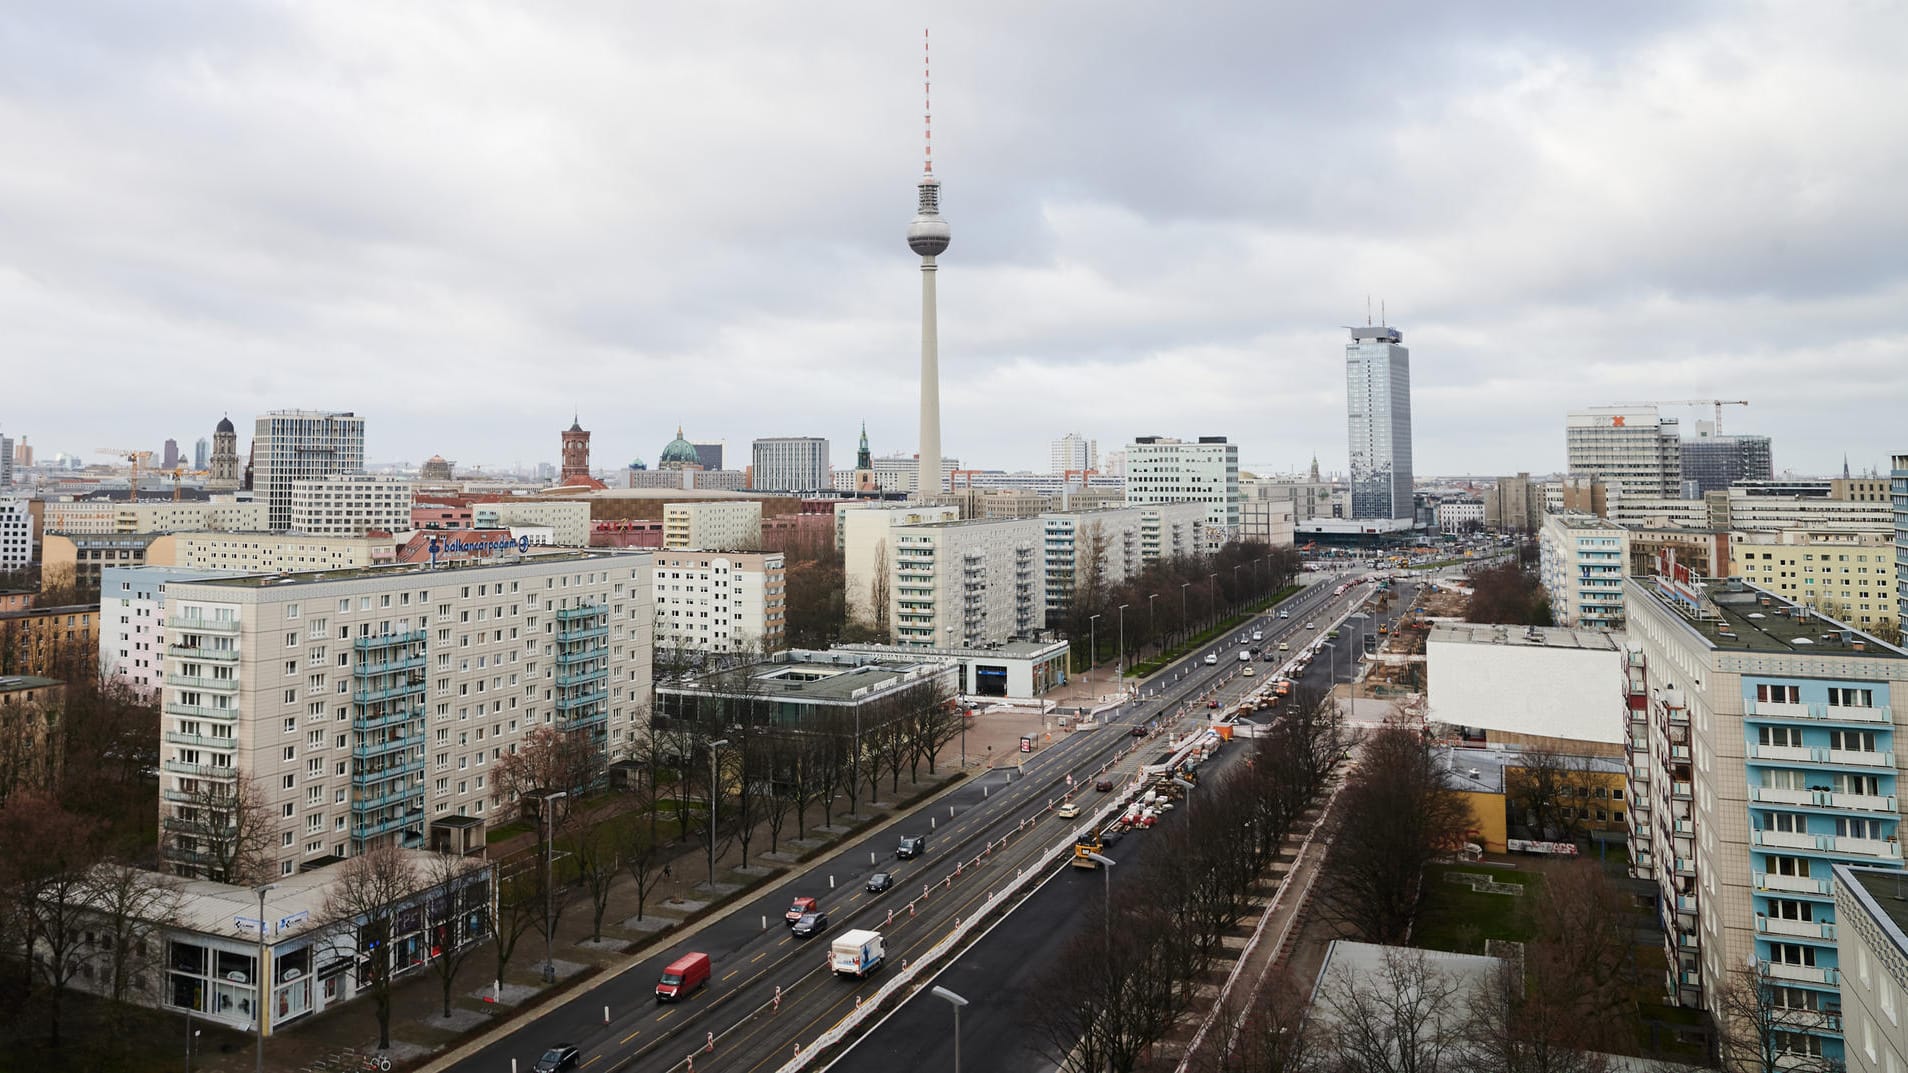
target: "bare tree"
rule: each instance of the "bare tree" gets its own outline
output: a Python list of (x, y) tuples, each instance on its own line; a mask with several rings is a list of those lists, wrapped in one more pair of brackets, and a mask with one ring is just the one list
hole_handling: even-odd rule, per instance
[(780, 732), (767, 735), (764, 742), (763, 775), (765, 782), (761, 814), (770, 836), (770, 853), (779, 852), (779, 844), (789, 816), (798, 798), (799, 762), (801, 743), (799, 738)]
[(1587, 827), (1585, 816), (1594, 787), (1598, 785), (1588, 758), (1565, 755), (1549, 749), (1525, 749), (1519, 755), (1519, 763), (1506, 769), (1505, 783), (1506, 807), (1513, 826), (1527, 828), (1539, 838), (1552, 841), (1576, 841), (1585, 834)]
[(1472, 1064), (1499, 1073), (1606, 1073), (1610, 1063), (1602, 1053), (1584, 1048), (1572, 1012), (1555, 1009), (1542, 994), (1533, 994), (1527, 986), (1521, 958), (1505, 956), (1493, 972), (1471, 990), (1465, 1003), (1468, 1015), (1464, 1038)]
[(0, 807), (0, 879), (4, 884), (9, 919), (15, 938), (22, 943), (27, 971), (48, 985), (48, 1021), (51, 1044), (60, 1045), (64, 992), (85, 963), (86, 934), (97, 927), (89, 899), (89, 875), (97, 862), (96, 823), (65, 810), (48, 794), (21, 791)]
[(1424, 951), (1400, 947), (1388, 947), (1378, 970), (1357, 980), (1342, 974), (1327, 980), (1320, 991), (1324, 1018), (1321, 1033), (1334, 1067), (1342, 1073), (1437, 1073), (1464, 1068), (1465, 1037), (1460, 984), (1431, 965)]
[(1249, 998), (1250, 1006), (1242, 1011), (1222, 1007), (1211, 1041), (1195, 1068), (1202, 1073), (1321, 1073), (1325, 1066), (1316, 1041), (1316, 1027), (1305, 1020), (1306, 997), (1282, 977), (1271, 982), (1263, 992)]
[(431, 950), (431, 966), (440, 986), (443, 1017), (452, 1017), (451, 1000), (459, 970), (480, 948), (479, 940), (490, 933), (491, 897), (490, 867), (486, 862), (456, 854), (436, 853), (422, 864), (418, 875), (424, 900), (424, 923)]
[(1810, 1034), (1828, 1028), (1827, 1012), (1820, 1007), (1820, 996), (1806, 989), (1785, 987), (1761, 965), (1734, 970), (1721, 986), (1720, 1048), (1726, 1069), (1769, 1073), (1832, 1073), (1840, 1065), (1821, 1053), (1821, 1036)]
[(540, 856), (533, 858), (527, 855), (508, 862), (498, 862), (492, 880), (496, 888), (495, 896), (486, 903), (486, 931), (495, 937), (494, 952), (496, 957), (494, 980), (501, 981), (520, 941), (532, 928), (540, 923), (544, 909), (541, 877), (544, 871)]
[(1405, 728), (1387, 727), (1375, 732), (1365, 745), (1359, 768), (1343, 792), (1342, 820), (1325, 867), (1326, 904), (1335, 906), (1346, 922), (1371, 943), (1399, 943), (1405, 938), (1421, 900), (1423, 871), (1438, 856), (1458, 846), (1472, 822), (1468, 805), (1448, 784), (1420, 734)]
[(961, 709), (955, 696), (938, 679), (915, 687), (906, 696), (905, 722), (912, 781), (918, 781), (918, 765), (925, 758), (930, 775), (936, 774), (939, 752), (963, 733), (967, 716)]
[(582, 824), (564, 839), (575, 864), (592, 912), (592, 941), (601, 942), (603, 920), (612, 886), (622, 867), (623, 840), (619, 837), (615, 823)]
[[(492, 768), (493, 801), (504, 808), (525, 801), (537, 801), (540, 842), (545, 828), (562, 828), (584, 793), (599, 784), (604, 772), (604, 755), (585, 734), (562, 731), (550, 726), (531, 731), (515, 752), (504, 755)], [(548, 820), (542, 820), (540, 809), (547, 806), (555, 811)], [(553, 798), (559, 792), (566, 796)]]
[(400, 912), (415, 903), (428, 888), (409, 854), (393, 845), (384, 845), (344, 860), (326, 894), (320, 914), (326, 924), (332, 942), (352, 951), (356, 959), (357, 987), (372, 994), (379, 1031), (379, 1049), (389, 1049), (394, 975), (405, 967), (397, 964)]
[(166, 853), (177, 872), (231, 885), (248, 886), (265, 881), (274, 831), (264, 796), (254, 780), (241, 777), (230, 783), (200, 779), (190, 780), (183, 794), (187, 800), (177, 803), (163, 821)]
[(1629, 908), (1626, 897), (1593, 860), (1578, 860), (1550, 873), (1534, 902), (1537, 936), (1527, 949), (1526, 960), (1530, 969), (1532, 999), (1557, 1039), (1584, 1048), (1617, 1049), (1626, 1042), (1624, 1027), (1633, 1005), (1639, 979), (1634, 940), (1639, 921)]
[(146, 987), (134, 983), (159, 965), (164, 929), (176, 922), (183, 895), (176, 881), (121, 862), (108, 860), (96, 866), (88, 877), (88, 903), (98, 918), (99, 942), (94, 956), (107, 983), (107, 995), (117, 1004), (127, 1003), (131, 992)]

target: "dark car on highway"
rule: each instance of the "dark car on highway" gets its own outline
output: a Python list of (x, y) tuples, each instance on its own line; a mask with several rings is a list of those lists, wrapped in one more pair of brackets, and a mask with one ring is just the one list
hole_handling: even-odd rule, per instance
[(560, 1044), (550, 1047), (532, 1066), (534, 1073), (551, 1073), (578, 1068), (579, 1050), (575, 1045)]
[(817, 912), (805, 914), (793, 924), (791, 930), (793, 935), (798, 938), (808, 938), (828, 928), (828, 920), (825, 914)]
[(885, 872), (878, 872), (873, 874), (867, 882), (866, 889), (869, 893), (878, 893), (886, 891), (893, 886), (894, 880), (892, 874)]

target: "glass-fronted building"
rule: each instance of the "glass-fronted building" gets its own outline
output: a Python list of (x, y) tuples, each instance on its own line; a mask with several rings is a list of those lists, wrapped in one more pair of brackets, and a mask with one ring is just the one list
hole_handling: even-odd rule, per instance
[(1352, 339), (1345, 352), (1352, 518), (1413, 519), (1413, 482), (1409, 350), (1402, 345), (1402, 332), (1393, 327), (1365, 327), (1350, 328)]

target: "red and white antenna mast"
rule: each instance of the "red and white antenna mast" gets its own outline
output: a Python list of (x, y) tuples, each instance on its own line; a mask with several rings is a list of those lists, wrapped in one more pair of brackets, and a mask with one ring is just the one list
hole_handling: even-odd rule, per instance
[(932, 174), (931, 115), (931, 55), (928, 29), (924, 29), (924, 174)]

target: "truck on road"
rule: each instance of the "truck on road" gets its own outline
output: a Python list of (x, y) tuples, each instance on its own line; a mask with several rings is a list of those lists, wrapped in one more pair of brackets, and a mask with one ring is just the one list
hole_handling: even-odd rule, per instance
[(863, 979), (881, 966), (885, 951), (883, 937), (879, 932), (864, 930), (852, 930), (842, 933), (831, 943), (830, 964), (835, 975), (851, 975)]

